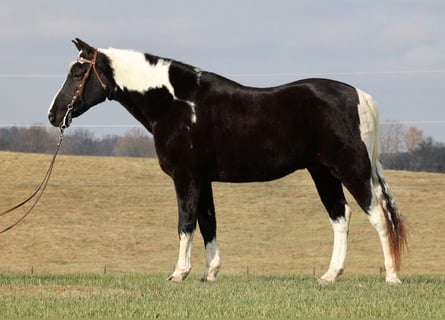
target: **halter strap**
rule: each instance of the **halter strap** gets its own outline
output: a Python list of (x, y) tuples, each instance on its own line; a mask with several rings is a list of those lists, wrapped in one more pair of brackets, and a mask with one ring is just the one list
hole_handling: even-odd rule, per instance
[(105, 84), (99, 75), (97, 71), (96, 66), (97, 48), (93, 54), (93, 56), (91, 60), (83, 58), (83, 57), (78, 58), (78, 62), (84, 63), (88, 63), (89, 65), (88, 69), (87, 70), (83, 76), (81, 81), (69, 105), (70, 106), (74, 107), (75, 103), (82, 94), (85, 87), (86, 82), (88, 79), (92, 68), (100, 84), (105, 91), (106, 91), (107, 88)]
[(95, 74), (100, 84), (105, 91), (106, 91), (107, 87), (99, 75), (96, 68), (96, 60), (98, 51), (99, 50), (95, 49), (93, 56), (91, 60), (83, 58), (84, 57), (79, 57), (78, 61), (82, 63), (85, 63), (83, 62), (90, 64), (90, 66), (87, 72), (88, 74), (92, 67)]
[(78, 58), (78, 62), (83, 63), (88, 63), (89, 65), (87, 70), (83, 76), (79, 85), (73, 96), (71, 101), (67, 107), (67, 111), (60, 126), (60, 129), (63, 130), (69, 127), (71, 123), (72, 117), (72, 112), (75, 104), (84, 91), (85, 85), (90, 75), (92, 68), (97, 79), (106, 93), (107, 87), (99, 75), (96, 68), (96, 59), (99, 50), (95, 49), (93, 56), (91, 60), (81, 57)]

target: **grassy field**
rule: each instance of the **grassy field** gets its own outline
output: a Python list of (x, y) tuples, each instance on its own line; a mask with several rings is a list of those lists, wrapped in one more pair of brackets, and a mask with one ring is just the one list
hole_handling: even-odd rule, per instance
[(200, 283), (197, 277), (192, 277), (191, 281), (180, 284), (166, 282), (163, 275), (118, 274), (106, 275), (76, 275), (19, 276), (15, 275), (0, 275), (0, 313), (3, 318), (60, 318), (64, 317), (73, 318), (99, 317), (104, 318), (263, 318), (295, 318), (299, 317), (342, 318), (431, 318), (444, 316), (445, 304), (444, 277), (434, 276), (425, 277), (417, 276), (407, 276), (404, 286), (386, 286), (379, 277), (367, 277), (354, 276), (343, 279), (334, 285), (326, 286), (318, 286), (312, 277), (302, 276), (225, 276), (217, 283)]
[[(62, 155), (58, 158), (54, 172), (46, 193), (31, 215), (18, 227), (0, 236), (0, 310), (8, 310), (6, 316), (64, 316), (83, 303), (79, 316), (205, 316), (215, 317), (232, 316), (349, 316), (444, 316), (445, 237), (443, 233), (445, 222), (445, 175), (392, 171), (386, 174), (401, 209), (410, 224), (409, 250), (404, 257), (400, 276), (405, 285), (395, 288), (385, 286), (381, 272), (383, 259), (378, 238), (365, 216), (351, 199), (353, 213), (346, 271), (335, 286), (319, 287), (315, 280), (328, 266), (332, 245), (331, 227), (308, 174), (302, 171), (273, 182), (244, 184), (214, 184), (219, 236), (223, 265), (218, 283), (202, 285), (198, 281), (205, 264), (202, 240), (198, 235), (194, 241), (192, 277), (183, 284), (175, 285), (165, 281), (177, 259), (177, 211), (172, 182), (162, 173), (155, 159), (78, 157)], [(30, 194), (41, 181), (52, 156), (0, 152), (0, 209), (8, 208)], [(0, 218), (0, 227), (6, 226), (24, 212), (19, 210), (15, 215)], [(185, 307), (191, 299), (197, 302), (192, 309)]]

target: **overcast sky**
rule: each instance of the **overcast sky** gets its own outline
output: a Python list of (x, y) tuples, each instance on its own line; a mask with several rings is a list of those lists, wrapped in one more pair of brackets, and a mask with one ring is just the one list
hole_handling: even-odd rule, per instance
[[(54, 95), (64, 80), (69, 62), (75, 59), (77, 53), (71, 39), (78, 37), (97, 47), (129, 48), (179, 60), (207, 70), (219, 73), (247, 85), (270, 86), (308, 77), (327, 77), (347, 82), (371, 94), (379, 103), (381, 120), (399, 120), (423, 129), (426, 135), (445, 142), (445, 106), (443, 102), (445, 91), (445, 0), (396, 1), (392, 0), (328, 0), (244, 1), (240, 0), (136, 1), (67, 1), (55, 0), (21, 1), (1, 1), (0, 8), (0, 56), (1, 124), (47, 124), (47, 110)], [(117, 102), (107, 102), (94, 108), (73, 122), (73, 127), (88, 125), (104, 126), (135, 125), (136, 121)], [(116, 128), (92, 128), (98, 135), (118, 132)]]

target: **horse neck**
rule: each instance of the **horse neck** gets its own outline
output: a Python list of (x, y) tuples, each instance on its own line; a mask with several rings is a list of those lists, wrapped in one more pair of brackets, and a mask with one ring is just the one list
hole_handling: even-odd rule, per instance
[(114, 49), (100, 49), (100, 52), (104, 54), (108, 57), (114, 80), (116, 87), (113, 98), (119, 102), (148, 129), (151, 131), (152, 123), (155, 119), (157, 111), (165, 109), (165, 104), (176, 100), (185, 100), (190, 101), (196, 94), (199, 83), (199, 70), (191, 66), (176, 61), (138, 52), (137, 51)]

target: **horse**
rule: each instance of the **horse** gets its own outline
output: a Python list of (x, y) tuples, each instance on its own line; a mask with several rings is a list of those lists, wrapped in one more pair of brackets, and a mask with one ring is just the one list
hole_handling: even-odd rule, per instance
[(72, 63), (66, 79), (52, 101), (47, 117), (53, 126), (68, 127), (73, 119), (107, 99), (117, 101), (133, 115), (153, 136), (160, 167), (173, 180), (178, 209), (179, 254), (175, 268), (168, 280), (182, 282), (190, 274), (192, 241), (198, 224), (205, 246), (206, 267), (201, 281), (215, 281), (222, 264), (216, 236), (216, 219), (212, 188), (212, 182), (263, 182), (280, 178), (300, 169), (308, 169), (331, 223), (333, 230), (333, 250), (328, 270), (318, 279), (320, 283), (333, 283), (344, 270), (351, 210), (345, 198), (343, 186), (350, 192), (377, 232), (381, 243), (386, 273), (385, 281), (390, 284), (402, 283), (398, 276), (402, 252), (406, 245), (406, 225), (384, 176), (379, 158), (378, 112), (376, 104), (369, 94), (348, 84), (333, 80), (316, 78), (300, 80), (279, 86), (264, 88), (248, 87), (214, 73), (205, 71), (182, 62), (132, 50), (95, 48), (77, 38), (73, 42), (78, 50), (78, 59)]

